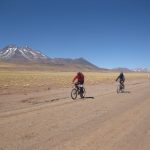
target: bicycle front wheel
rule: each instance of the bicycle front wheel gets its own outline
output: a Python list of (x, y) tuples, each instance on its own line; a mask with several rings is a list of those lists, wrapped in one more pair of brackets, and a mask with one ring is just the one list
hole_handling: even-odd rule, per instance
[(117, 85), (117, 91), (116, 89), (117, 93), (120, 93), (120, 85)]
[(74, 101), (77, 97), (77, 89), (72, 89), (71, 93), (71, 97)]

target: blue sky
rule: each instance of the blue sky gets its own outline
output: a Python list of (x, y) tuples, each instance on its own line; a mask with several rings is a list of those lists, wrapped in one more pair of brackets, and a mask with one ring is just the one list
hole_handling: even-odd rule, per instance
[(126, 67), (130, 68), (143, 67), (150, 67), (150, 16), (150, 0), (73, 0), (0, 0), (0, 48), (2, 48), (9, 44), (15, 44), (20, 46), (24, 45), (28, 45), (33, 48), (39, 50), (50, 57), (57, 57), (74, 58), (83, 57), (100, 67), (112, 68), (117, 67)]

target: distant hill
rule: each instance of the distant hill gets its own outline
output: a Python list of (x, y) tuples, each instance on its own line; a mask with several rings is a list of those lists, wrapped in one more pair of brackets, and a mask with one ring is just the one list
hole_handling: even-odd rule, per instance
[(137, 68), (133, 69), (123, 68), (119, 67), (121, 68), (116, 68), (112, 69), (112, 71), (121, 72), (150, 72), (150, 68)]
[(51, 58), (45, 55), (39, 51), (26, 46), (19, 47), (15, 45), (9, 45), (1, 49), (0, 50), (0, 69), (4, 69), (8, 70), (12, 69), (21, 70), (42, 70), (69, 71), (104, 71), (123, 72), (150, 72), (150, 69), (148, 68), (141, 68), (131, 69), (120, 67), (111, 69), (101, 68), (98, 67), (87, 60), (83, 58), (72, 59), (70, 58)]
[(16, 66), (17, 64), (17, 68), (24, 69), (24, 68), (29, 69), (44, 69), (61, 70), (67, 70), (74, 71), (72, 70), (79, 71), (84, 70), (88, 71), (99, 70), (108, 70), (106, 69), (100, 68), (83, 58), (72, 59), (68, 58), (51, 58), (43, 54), (42, 53), (27, 46), (25, 47), (19, 47), (15, 45), (9, 45), (0, 50), (0, 61), (4, 63), (5, 61), (5, 65), (3, 66), (7, 66), (7, 64), (16, 64), (11, 66)]
[(120, 72), (130, 72), (134, 71), (127, 68), (123, 68), (119, 67), (117, 68), (110, 69), (113, 71)]
[(138, 72), (150, 72), (150, 68), (137, 68), (133, 69), (133, 71)]

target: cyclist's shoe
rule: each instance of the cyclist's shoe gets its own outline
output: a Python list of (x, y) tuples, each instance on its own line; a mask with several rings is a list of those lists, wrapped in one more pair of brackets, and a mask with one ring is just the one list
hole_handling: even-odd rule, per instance
[(83, 97), (84, 99), (84, 97), (83, 93), (80, 93), (81, 100)]

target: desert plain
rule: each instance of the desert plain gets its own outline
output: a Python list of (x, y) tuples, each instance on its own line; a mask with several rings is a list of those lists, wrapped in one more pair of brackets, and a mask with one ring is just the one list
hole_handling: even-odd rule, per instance
[(72, 80), (76, 73), (77, 72), (69, 72), (45, 70), (40, 71), (28, 70), (13, 70), (1, 69), (0, 72), (0, 150), (79, 150), (150, 150), (150, 89), (150, 80), (147, 73), (125, 73), (126, 80), (124, 93), (117, 94), (116, 91), (117, 84), (115, 80), (118, 75), (118, 72), (83, 72), (85, 76), (85, 83), (86, 95), (84, 99), (77, 98), (76, 100), (71, 100), (70, 93), (72, 89)]

